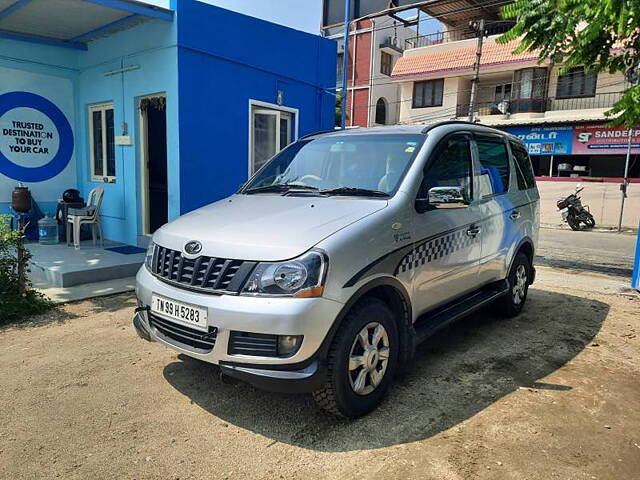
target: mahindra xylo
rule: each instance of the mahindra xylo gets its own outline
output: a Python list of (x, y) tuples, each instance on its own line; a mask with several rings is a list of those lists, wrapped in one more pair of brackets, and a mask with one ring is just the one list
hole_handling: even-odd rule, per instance
[(397, 367), (410, 361), (416, 345), (445, 325), (491, 302), (503, 316), (516, 316), (523, 307), (535, 273), (532, 262), (538, 235), (539, 197), (526, 147), (520, 140), (501, 131), (466, 122), (445, 122), (428, 127), (420, 126), (346, 130), (307, 136), (288, 146), (261, 168), (236, 194), (178, 218), (155, 232), (144, 264), (137, 276), (138, 307), (133, 322), (141, 338), (157, 341), (181, 353), (219, 366), (221, 373), (266, 389), (290, 392), (311, 392), (322, 408), (350, 418), (372, 411), (387, 391)]

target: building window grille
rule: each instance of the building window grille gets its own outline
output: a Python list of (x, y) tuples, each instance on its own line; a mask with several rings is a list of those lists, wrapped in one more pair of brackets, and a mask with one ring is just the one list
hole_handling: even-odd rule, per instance
[(438, 79), (436, 80), (432, 80), (417, 82), (414, 83), (413, 99), (413, 108), (418, 108), (442, 106), (443, 96), (443, 89), (444, 79)]
[(91, 167), (91, 177), (93, 181), (115, 182), (116, 176), (115, 145), (114, 110), (112, 102), (111, 103), (99, 104), (89, 106), (89, 139)]

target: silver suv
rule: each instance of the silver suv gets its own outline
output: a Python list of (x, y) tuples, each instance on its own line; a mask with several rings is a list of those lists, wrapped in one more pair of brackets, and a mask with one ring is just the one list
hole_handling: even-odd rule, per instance
[(526, 147), (519, 139), (494, 129), (463, 122), (446, 122), (427, 127), (388, 127), (330, 132), (303, 137), (272, 158), (234, 195), (180, 217), (157, 231), (137, 277), (138, 306), (133, 322), (141, 338), (157, 341), (183, 354), (218, 365), (221, 373), (265, 389), (289, 392), (311, 392), (323, 408), (346, 417), (358, 417), (374, 409), (384, 396), (398, 367), (411, 361), (417, 344), (455, 320), (490, 303), (504, 316), (516, 316), (522, 309), (535, 274), (532, 262), (538, 235), (539, 197)]

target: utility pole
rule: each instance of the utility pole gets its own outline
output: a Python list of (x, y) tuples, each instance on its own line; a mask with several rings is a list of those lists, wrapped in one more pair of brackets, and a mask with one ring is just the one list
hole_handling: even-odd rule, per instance
[(622, 193), (621, 205), (618, 226), (618, 232), (622, 231), (623, 216), (625, 200), (627, 196), (628, 180), (628, 174), (631, 152), (632, 144), (633, 128), (630, 128), (628, 132), (628, 141), (626, 158), (625, 165), (623, 183), (619, 186)]
[(342, 81), (341, 104), (341, 128), (346, 129), (346, 114), (347, 92), (347, 77), (349, 49), (349, 42), (351, 7), (351, 0), (345, 0), (344, 23), (344, 49), (342, 67)]
[(476, 32), (477, 38), (476, 61), (474, 65), (474, 75), (472, 79), (472, 82), (468, 116), (468, 120), (473, 123), (475, 119), (475, 109), (478, 87), (480, 76), (480, 67), (483, 45), (484, 32), (485, 28), (484, 19), (482, 19), (478, 22), (473, 22), (472, 27)]

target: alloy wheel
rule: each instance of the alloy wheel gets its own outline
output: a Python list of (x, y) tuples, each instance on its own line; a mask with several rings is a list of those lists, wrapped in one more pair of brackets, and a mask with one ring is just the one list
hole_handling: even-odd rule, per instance
[(371, 322), (362, 328), (354, 340), (349, 355), (348, 374), (352, 390), (359, 395), (366, 395), (371, 393), (381, 384), (387, 369), (389, 358), (389, 339), (387, 331), (380, 322)]
[(527, 281), (527, 274), (526, 265), (520, 264), (517, 268), (515, 274), (515, 282), (512, 289), (513, 302), (517, 305), (520, 305), (523, 301), (525, 297), (526, 293)]

